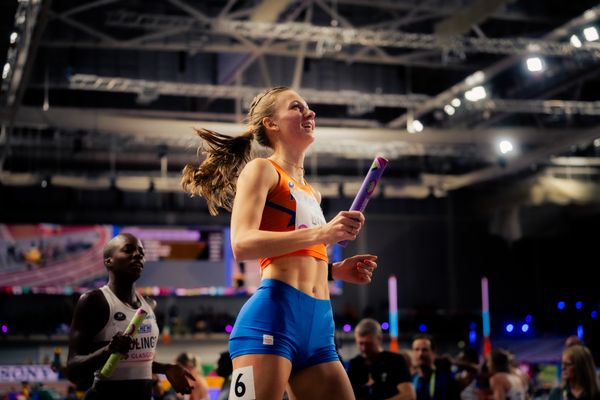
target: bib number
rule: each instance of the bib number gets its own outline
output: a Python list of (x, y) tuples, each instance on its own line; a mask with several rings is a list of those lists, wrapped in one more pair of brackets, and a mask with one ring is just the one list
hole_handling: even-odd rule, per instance
[(246, 389), (245, 384), (241, 380), (243, 376), (244, 375), (240, 373), (237, 378), (235, 384), (235, 393), (236, 397), (242, 397), (246, 394)]
[(321, 208), (314, 197), (303, 191), (295, 188), (293, 188), (289, 191), (296, 201), (296, 223), (295, 228), (296, 230), (300, 229), (309, 228), (325, 224), (326, 222)]
[(229, 398), (239, 400), (256, 400), (254, 384), (253, 370), (252, 366), (248, 366), (234, 370), (232, 376), (232, 383), (230, 389)]

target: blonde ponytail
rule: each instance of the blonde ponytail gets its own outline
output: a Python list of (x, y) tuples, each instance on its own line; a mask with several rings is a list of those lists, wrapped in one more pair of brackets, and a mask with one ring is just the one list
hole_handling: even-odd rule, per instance
[(218, 207), (231, 212), (237, 178), (239, 174), (251, 157), (251, 146), (254, 135), (251, 131), (241, 136), (231, 137), (205, 129), (195, 129), (197, 135), (201, 137), (205, 146), (201, 145), (198, 150), (199, 156), (202, 151), (206, 154), (205, 160), (198, 166), (187, 164), (182, 171), (181, 185), (184, 191), (194, 196), (201, 196), (207, 200), (210, 215), (218, 215)]

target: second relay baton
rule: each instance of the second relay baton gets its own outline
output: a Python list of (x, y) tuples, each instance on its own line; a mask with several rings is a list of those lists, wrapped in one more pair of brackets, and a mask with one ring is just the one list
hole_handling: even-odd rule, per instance
[[(388, 163), (388, 160), (382, 157), (378, 156), (374, 160), (358, 192), (350, 208), (350, 211), (355, 211), (357, 210), (363, 212), (370, 198), (375, 190), (379, 180)], [(349, 241), (345, 240), (338, 243), (341, 247), (346, 247)]]
[[(140, 326), (147, 315), (147, 311), (139, 307), (131, 320), (124, 333), (124, 335), (134, 337), (138, 330)], [(124, 357), (123, 354), (117, 353), (112, 353), (102, 368), (99, 373), (100, 378), (107, 378), (111, 376), (115, 370), (120, 360)]]

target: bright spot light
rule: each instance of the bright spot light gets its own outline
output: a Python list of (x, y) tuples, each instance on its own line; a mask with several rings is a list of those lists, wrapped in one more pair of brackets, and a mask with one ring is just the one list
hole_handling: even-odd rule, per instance
[(595, 310), (594, 309), (591, 313), (591, 318), (594, 319), (597, 317), (597, 311)]
[(476, 331), (470, 331), (469, 334), (469, 342), (470, 344), (474, 344), (475, 343), (477, 339), (477, 335)]
[(447, 115), (451, 116), (455, 114), (455, 109), (452, 105), (448, 104), (444, 106), (444, 110)]
[(2, 331), (2, 333), (6, 333), (8, 332), (8, 328), (7, 325), (2, 325), (1, 329)]
[(577, 335), (580, 340), (583, 340), (584, 334), (584, 330), (582, 325), (578, 325), (577, 328)]
[(416, 132), (420, 132), (422, 131), (424, 127), (422, 123), (418, 120), (414, 120), (412, 126), (413, 124), (413, 127)]
[(592, 8), (591, 10), (587, 10), (583, 15), (586, 20), (591, 20), (596, 18), (596, 13)]
[(506, 154), (514, 150), (513, 145), (510, 141), (506, 140), (502, 140), (499, 144), (499, 149), (501, 153), (502, 154)]
[(452, 106), (456, 108), (460, 107), (461, 103), (461, 100), (458, 98), (454, 98), (450, 103)]
[(537, 57), (531, 57), (526, 60), (526, 64), (529, 71), (532, 72), (539, 72), (543, 70), (544, 68), (543, 63), (541, 58)]
[(419, 327), (419, 331), (422, 332), (426, 332), (427, 328), (426, 324), (420, 324)]
[(590, 42), (598, 40), (600, 37), (598, 32), (596, 28), (594, 27), (588, 27), (583, 30), (583, 33), (586, 40)]
[(6, 79), (7, 78), (11, 68), (10, 64), (8, 62), (4, 65), (2, 73), (2, 79)]
[(477, 86), (471, 89), (466, 92), (465, 93), (465, 97), (468, 101), (475, 102), (483, 99), (487, 97), (486, 89), (482, 86)]
[(524, 333), (528, 332), (529, 328), (529, 325), (527, 324), (522, 324), (521, 329), (522, 332)]
[(566, 303), (563, 301), (559, 301), (557, 304), (557, 308), (560, 310), (564, 310), (566, 306)]
[(423, 129), (424, 128), (422, 123), (419, 120), (415, 120), (407, 126), (407, 129), (409, 133), (417, 133), (422, 131)]
[(481, 71), (478, 71), (467, 77), (465, 81), (468, 86), (471, 86), (479, 84), (483, 82), (485, 78), (485, 74)]
[(577, 35), (573, 34), (570, 38), (570, 42), (572, 46), (576, 48), (580, 48), (582, 46), (582, 42), (581, 41)]
[(346, 323), (343, 327), (343, 331), (347, 333), (351, 331), (352, 329), (351, 325), (347, 324)]
[(383, 322), (381, 325), (382, 330), (388, 330), (389, 328), (389, 323), (387, 322)]
[(231, 333), (232, 331), (232, 326), (229, 324), (227, 324), (225, 328), (225, 332), (227, 333)]
[(510, 323), (508, 324), (507, 324), (505, 328), (506, 332), (510, 333), (513, 332), (514, 329), (514, 325)]
[(10, 44), (15, 44), (18, 38), (18, 33), (16, 32), (11, 32), (9, 40), (10, 40)]
[(580, 310), (581, 308), (582, 310), (583, 305), (584, 304), (580, 301), (577, 301), (575, 304), (576, 309)]

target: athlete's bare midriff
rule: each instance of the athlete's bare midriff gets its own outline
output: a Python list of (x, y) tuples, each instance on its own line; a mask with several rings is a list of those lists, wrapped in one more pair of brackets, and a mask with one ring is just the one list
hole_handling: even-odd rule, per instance
[(310, 256), (288, 256), (275, 260), (262, 270), (262, 279), (276, 279), (284, 282), (292, 286), (310, 296), (320, 299), (329, 299), (329, 290), (327, 276), (327, 263), (323, 261)]

